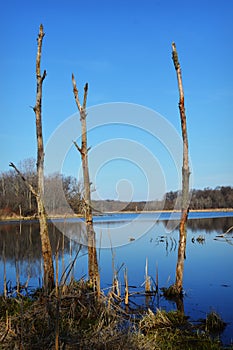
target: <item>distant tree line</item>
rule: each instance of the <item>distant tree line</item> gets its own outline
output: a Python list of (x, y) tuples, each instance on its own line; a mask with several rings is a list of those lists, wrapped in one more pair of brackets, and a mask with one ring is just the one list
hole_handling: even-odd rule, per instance
[[(25, 217), (37, 215), (37, 204), (35, 198), (17, 173), (12, 170), (0, 173), (0, 217), (13, 216), (23, 216)], [(47, 206), (49, 209), (50, 213), (66, 214), (67, 205), (66, 207), (60, 199), (61, 197), (60, 182), (62, 182), (63, 190), (68, 203), (75, 213), (82, 213), (83, 204), (82, 193), (82, 185), (77, 180), (77, 179), (71, 176), (66, 176), (59, 174), (55, 174), (45, 177), (45, 185), (47, 201)], [(35, 167), (35, 160), (31, 158), (20, 162), (18, 167), (25, 178), (36, 188), (37, 178)]]
[[(205, 188), (201, 190), (194, 189), (190, 191), (190, 209), (208, 209), (229, 208), (233, 208), (233, 187), (229, 186), (219, 186), (214, 189), (209, 188)], [(165, 194), (165, 202), (164, 209), (173, 209), (175, 204), (179, 207), (180, 197), (180, 191), (171, 191)]]
[[(145, 201), (131, 201), (130, 203), (111, 200), (99, 201), (93, 201), (93, 207), (101, 212), (112, 211), (145, 211), (162, 210), (166, 210), (181, 209), (181, 191), (170, 191), (165, 194), (163, 200)], [(190, 209), (196, 210), (207, 209), (233, 208), (233, 187), (229, 186), (219, 186), (214, 189), (208, 188), (201, 190), (197, 190), (195, 189), (190, 191)]]
[[(0, 217), (17, 215), (25, 216), (34, 216), (37, 212), (37, 207), (35, 199), (22, 180), (13, 170), (0, 173)], [(67, 208), (61, 199), (61, 192), (59, 184), (61, 181), (66, 200), (69, 205), (76, 214), (83, 214), (84, 203), (83, 198), (83, 186), (77, 179), (71, 176), (66, 176), (59, 174), (53, 174), (45, 178), (45, 185), (47, 196), (47, 204), (50, 213), (65, 215)], [(93, 211), (95, 213), (118, 211), (133, 211), (171, 210), (180, 208), (181, 199), (181, 195), (180, 191), (170, 191), (165, 194), (163, 200), (145, 201), (139, 201), (123, 202), (115, 200), (106, 200), (92, 201)], [(208, 188), (201, 190), (194, 189), (190, 193), (190, 209), (206, 209), (233, 208), (233, 187), (229, 186), (219, 186), (214, 189)], [(23, 175), (36, 187), (36, 182), (35, 160), (30, 158), (19, 163), (19, 168)]]
[[(207, 209), (233, 208), (233, 187), (229, 186), (219, 186), (214, 189), (209, 188), (205, 188), (202, 190), (198, 190), (194, 189), (190, 191), (190, 209), (196, 210)], [(181, 191), (168, 191), (164, 196), (163, 200), (145, 201), (125, 203), (124, 207), (122, 202), (106, 201), (103, 203), (99, 203), (99, 206), (106, 209), (107, 207), (114, 212), (114, 208), (121, 207), (123, 211), (140, 211), (145, 210), (149, 211), (156, 210), (166, 210), (181, 209)]]

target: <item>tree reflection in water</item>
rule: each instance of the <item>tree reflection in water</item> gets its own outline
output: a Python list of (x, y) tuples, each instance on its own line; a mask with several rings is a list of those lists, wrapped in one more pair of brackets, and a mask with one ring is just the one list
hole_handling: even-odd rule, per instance
[[(36, 287), (41, 286), (42, 276), (42, 261), (41, 242), (39, 232), (39, 222), (24, 222), (4, 224), (0, 224), (0, 258), (3, 263), (4, 289), (8, 288), (9, 291), (14, 291), (19, 292), (21, 287), (27, 288), (31, 279), (35, 280)], [(62, 275), (66, 269), (64, 256), (80, 250), (81, 249), (84, 253), (86, 250), (86, 244), (87, 240), (85, 230), (83, 224), (78, 222), (69, 223), (67, 222), (56, 223), (56, 226), (49, 222), (49, 234), (54, 258), (59, 241), (59, 260), (61, 257), (61, 268), (60, 275)], [(59, 224), (65, 235), (58, 230)], [(3, 286), (0, 286), (2, 292)]]
[[(187, 227), (187, 255), (184, 274), (185, 280), (185, 298), (171, 302), (166, 300), (161, 295), (161, 287), (168, 285), (169, 281), (174, 279), (178, 245), (178, 227), (171, 233), (166, 232), (167, 224), (166, 220), (157, 223), (145, 234), (123, 246), (114, 248), (113, 254), (110, 249), (99, 248), (102, 287), (107, 293), (111, 287), (113, 274), (112, 267), (112, 254), (114, 255), (116, 269), (123, 265), (127, 267), (129, 282), (129, 306), (133, 308), (150, 308), (155, 311), (157, 307), (168, 310), (176, 309), (183, 311), (190, 317), (194, 319), (200, 318), (212, 308), (217, 308), (225, 322), (229, 324), (224, 332), (223, 336), (229, 340), (233, 330), (232, 307), (232, 275), (231, 271), (232, 247), (227, 240), (233, 241), (233, 232), (225, 233), (233, 224), (233, 217), (228, 217), (201, 219), (189, 219)], [(39, 225), (35, 222), (22, 221), (21, 225), (17, 223), (0, 223), (0, 276), (5, 276), (5, 286), (8, 280), (8, 291), (14, 287), (21, 289), (19, 283), (25, 284), (30, 276), (28, 288), (41, 286), (42, 272), (41, 244), (39, 234)], [(56, 228), (51, 222), (49, 226), (51, 243), (54, 257), (59, 239), (60, 240), (58, 257), (59, 261), (59, 281), (60, 283), (63, 270), (68, 272), (77, 252), (81, 249), (76, 264), (73, 268), (75, 280), (87, 275), (87, 262), (86, 235), (80, 220), (56, 220)], [(152, 278), (153, 293), (145, 295), (143, 283), (144, 277), (144, 266), (146, 257), (148, 260), (148, 273)], [(116, 222), (109, 222), (107, 217), (105, 222), (98, 223), (98, 229), (102, 230), (103, 225), (109, 229), (109, 233), (117, 235), (121, 234), (123, 221), (117, 231), (111, 230), (116, 227)], [(135, 237), (135, 228), (139, 227), (134, 224), (127, 226), (127, 237)], [(122, 294), (125, 288), (122, 269), (118, 276)], [(4, 293), (4, 279), (0, 279), (0, 292)], [(197, 240), (198, 236), (203, 236), (205, 240), (204, 244), (199, 244)], [(154, 215), (147, 215), (148, 220), (154, 220)], [(158, 282), (156, 278), (156, 264), (158, 264)], [(139, 224), (143, 230), (143, 220)], [(20, 279), (16, 279), (16, 270)], [(127, 220), (131, 219), (129, 213)]]

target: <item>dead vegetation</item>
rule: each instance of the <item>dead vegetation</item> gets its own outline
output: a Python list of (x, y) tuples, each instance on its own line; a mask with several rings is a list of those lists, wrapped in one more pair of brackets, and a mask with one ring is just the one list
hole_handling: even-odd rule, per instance
[(155, 313), (150, 310), (140, 314), (129, 312), (107, 295), (102, 294), (99, 300), (88, 283), (82, 280), (78, 282), (72, 281), (69, 285), (60, 287), (57, 294), (55, 290), (47, 297), (39, 290), (28, 298), (19, 294), (16, 298), (0, 297), (0, 349), (6, 350), (11, 349), (117, 349), (197, 349), (221, 349), (220, 341), (210, 339), (210, 324), (216, 324), (217, 317), (206, 318), (205, 328), (202, 324), (194, 327), (183, 313), (176, 311), (168, 312), (158, 309)]
[(21, 296), (13, 299), (2, 297), (0, 303), (1, 320), (0, 321), (0, 349), (55, 349), (55, 341), (57, 337), (59, 341), (57, 345), (57, 349), (99, 349), (103, 348), (112, 349), (120, 349), (121, 344), (124, 340), (123, 334), (118, 332), (119, 315), (114, 311), (107, 308), (104, 303), (104, 296), (102, 301), (97, 301), (95, 295), (87, 283), (81, 281), (77, 282), (73, 282), (59, 290), (58, 296), (52, 293), (49, 297), (44, 296), (40, 291), (29, 298)]

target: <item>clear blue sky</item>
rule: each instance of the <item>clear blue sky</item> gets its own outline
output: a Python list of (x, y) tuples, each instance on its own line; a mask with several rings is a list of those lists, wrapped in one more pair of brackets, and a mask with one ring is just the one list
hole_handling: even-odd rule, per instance
[[(56, 127), (76, 111), (72, 90), (71, 73), (74, 72), (78, 86), (82, 91), (85, 81), (89, 82), (88, 106), (112, 102), (126, 102), (139, 104), (157, 111), (172, 124), (180, 134), (180, 124), (178, 108), (178, 94), (176, 76), (171, 57), (171, 43), (175, 40), (182, 69), (190, 148), (193, 170), (192, 188), (214, 187), (220, 185), (233, 185), (233, 164), (232, 160), (233, 140), (233, 21), (233, 2), (228, 0), (218, 1), (192, 0), (188, 1), (132, 0), (108, 0), (90, 1), (70, 0), (10, 1), (0, 3), (0, 14), (1, 46), (0, 111), (1, 121), (0, 136), (1, 148), (0, 171), (7, 171), (10, 160), (16, 163), (28, 157), (35, 157), (36, 153), (34, 114), (30, 106), (34, 106), (36, 85), (35, 76), (36, 39), (40, 23), (44, 25), (45, 36), (43, 46), (42, 69), (46, 69), (48, 74), (44, 82), (43, 109), (43, 124), (45, 144)], [(103, 197), (115, 198), (115, 192), (111, 190), (111, 170), (115, 176), (120, 168), (119, 179), (123, 176), (122, 168), (117, 162), (112, 168), (110, 162), (106, 168), (109, 173), (98, 185), (103, 191)], [(144, 185), (140, 184), (142, 176), (135, 171), (135, 190), (134, 199), (143, 199), (143, 195)], [(177, 183), (172, 181), (172, 174), (168, 174), (166, 190), (177, 190)]]

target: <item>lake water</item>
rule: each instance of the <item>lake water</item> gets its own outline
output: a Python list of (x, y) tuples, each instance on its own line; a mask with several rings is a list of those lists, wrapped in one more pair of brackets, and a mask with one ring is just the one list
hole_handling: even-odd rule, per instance
[[(125, 268), (127, 268), (129, 284), (131, 293), (143, 292), (144, 287), (146, 258), (148, 262), (148, 271), (153, 283), (156, 279), (156, 268), (158, 273), (159, 288), (169, 286), (174, 282), (179, 238), (178, 221), (180, 213), (159, 213), (129, 214), (125, 213), (100, 216), (94, 218), (95, 227), (102, 288), (106, 288), (106, 294), (112, 284), (113, 276), (113, 269), (117, 270), (119, 279), (122, 283), (122, 294), (124, 290), (123, 277)], [(184, 306), (185, 314), (193, 320), (205, 318), (207, 313), (214, 311), (218, 312), (227, 325), (222, 335), (222, 339), (225, 344), (233, 343), (233, 230), (226, 234), (227, 230), (233, 226), (233, 212), (190, 212), (187, 230), (187, 240), (186, 257), (184, 269)], [(42, 285), (42, 261), (38, 222), (0, 222), (0, 293), (3, 293), (4, 282), (4, 273), (6, 278), (8, 291), (13, 295), (17, 284), (28, 284), (29, 290)], [(65, 220), (55, 220), (49, 223), (50, 236), (54, 256), (59, 243), (59, 279), (61, 279), (63, 272), (68, 270), (77, 253), (79, 253), (69, 277), (77, 279), (87, 276), (87, 253), (84, 221), (76, 219), (67, 219)], [(142, 294), (135, 294), (130, 300), (130, 306), (135, 308), (138, 306), (154, 308), (159, 307), (167, 310), (176, 309), (175, 303), (167, 301), (161, 296), (147, 298)]]

